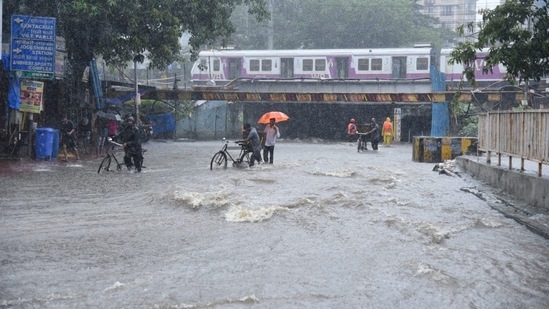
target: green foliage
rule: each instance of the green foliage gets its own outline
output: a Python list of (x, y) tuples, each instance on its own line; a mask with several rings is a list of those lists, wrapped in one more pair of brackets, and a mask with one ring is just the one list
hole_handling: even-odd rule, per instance
[(452, 102), (452, 116), (451, 131), (452, 131), (451, 135), (474, 137), (478, 136), (478, 119), (479, 109), (471, 102), (467, 103), (459, 102)]
[[(507, 74), (506, 79), (512, 82), (526, 80), (540, 80), (540, 78), (549, 74), (549, 22), (548, 1), (544, 0), (539, 7), (534, 6), (536, 0), (509, 0), (493, 9), (482, 11), (482, 22), (478, 22), (479, 31), (477, 40), (460, 43), (452, 53), (451, 63), (464, 63), (464, 73), (467, 79), (474, 85), (476, 84), (473, 65), (479, 51), (485, 48), (489, 48), (489, 53), (486, 59), (486, 66), (482, 69), (485, 73), (490, 72), (492, 67), (501, 63), (507, 67)], [(475, 24), (471, 23), (458, 29), (461, 35), (465, 37), (469, 34), (474, 34)]]
[(265, 0), (233, 0), (215, 1), (193, 0), (20, 0), (8, 2), (3, 13), (3, 19), (8, 21), (13, 13), (55, 17), (58, 21), (58, 35), (65, 37), (69, 59), (80, 68), (85, 65), (97, 55), (101, 55), (108, 65), (114, 64), (124, 67), (137, 56), (146, 55), (152, 62), (153, 67), (162, 68), (176, 60), (181, 49), (179, 39), (185, 31), (191, 34), (190, 44), (193, 56), (202, 44), (225, 43), (235, 29), (229, 19), (236, 5), (246, 5), (250, 13), (260, 20), (268, 17), (265, 7)]
[[(447, 29), (434, 29), (431, 25), (434, 20), (418, 12), (420, 8), (414, 0), (349, 0), (345, 1), (335, 0), (278, 0), (273, 2), (274, 45), (275, 49), (312, 48), (337, 48), (394, 47), (411, 46), (416, 43), (434, 43), (439, 47), (444, 42), (452, 39), (453, 34)], [(267, 22), (259, 23), (249, 19), (248, 16), (237, 10), (233, 17), (233, 22), (237, 27), (237, 31), (233, 37), (233, 42), (241, 49), (255, 48), (260, 49), (267, 47)]]

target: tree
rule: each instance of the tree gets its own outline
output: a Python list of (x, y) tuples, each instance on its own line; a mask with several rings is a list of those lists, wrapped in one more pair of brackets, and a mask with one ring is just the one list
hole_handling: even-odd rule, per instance
[(464, 76), (475, 86), (474, 63), (478, 52), (485, 48), (489, 48), (489, 52), (486, 58), (483, 70), (486, 74), (491, 71), (492, 67), (501, 63), (507, 67), (506, 79), (513, 83), (517, 80), (521, 81), (538, 80), (549, 74), (549, 23), (548, 0), (537, 1), (539, 6), (535, 6), (536, 0), (509, 0), (493, 9), (481, 11), (483, 20), (477, 24), (480, 30), (475, 34), (475, 23), (470, 23), (458, 29), (462, 37), (471, 34), (479, 36), (476, 41), (468, 41), (458, 44), (451, 54), (451, 63), (462, 63), (464, 67)]
[[(272, 16), (275, 31), (274, 44), (276, 49), (313, 48), (370, 48), (411, 46), (416, 43), (434, 43), (439, 46), (453, 38), (453, 34), (449, 30), (444, 28), (436, 29), (431, 26), (435, 20), (419, 12), (420, 8), (416, 0), (350, 0), (346, 1), (334, 0), (279, 0), (274, 3), (274, 8)], [(239, 15), (232, 18), (238, 29), (233, 38), (236, 45), (240, 48), (266, 48), (266, 23), (259, 23)]]
[(118, 64), (124, 67), (138, 55), (146, 55), (151, 61), (152, 67), (163, 68), (177, 59), (180, 49), (179, 39), (185, 31), (191, 34), (190, 44), (193, 57), (202, 44), (226, 43), (234, 29), (229, 19), (236, 5), (247, 5), (249, 13), (260, 20), (268, 16), (265, 6), (265, 0), (235, 0), (213, 1), (191, 0), (16, 0), (6, 5), (4, 19), (9, 19), (12, 13), (55, 17), (58, 21), (58, 35), (65, 37), (68, 56), (72, 64), (78, 66), (88, 63), (97, 55), (101, 55), (108, 64)]

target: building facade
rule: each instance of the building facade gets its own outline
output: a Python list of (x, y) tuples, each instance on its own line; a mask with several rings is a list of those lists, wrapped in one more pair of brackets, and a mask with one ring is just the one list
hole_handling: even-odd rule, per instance
[(418, 0), (418, 4), (423, 7), (420, 11), (424, 14), (430, 16), (439, 20), (439, 26), (454, 30), (459, 26), (476, 20), (477, 12), (477, 0)]

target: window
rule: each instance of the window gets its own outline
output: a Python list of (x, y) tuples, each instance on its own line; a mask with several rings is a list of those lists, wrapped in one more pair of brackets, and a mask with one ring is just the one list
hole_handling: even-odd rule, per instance
[(260, 71), (260, 61), (256, 59), (252, 59), (254, 60), (250, 60), (250, 64), (249, 69), (251, 72), (254, 71)]
[(365, 71), (369, 70), (369, 59), (361, 58), (363, 59), (358, 59), (358, 70)]
[(453, 14), (453, 6), (451, 5), (446, 5), (441, 9), (443, 9), (442, 12), (442, 16), (452, 16)]
[(428, 59), (427, 57), (423, 57), (421, 58), (417, 58), (416, 65), (416, 69), (419, 70), (427, 70), (428, 68)]
[(467, 12), (470, 14), (475, 14), (476, 12), (476, 3), (468, 3), (467, 6)]
[(324, 59), (318, 59), (316, 60), (315, 61), (315, 71), (325, 71), (326, 65), (326, 60)]
[(269, 60), (262, 60), (261, 63), (261, 70), (264, 71), (271, 71), (272, 69), (272, 60), (268, 59)]
[(200, 64), (199, 66), (200, 70), (206, 70), (208, 66), (207, 65), (207, 61), (206, 59), (202, 59), (200, 60)]
[(375, 58), (371, 60), (371, 70), (374, 71), (381, 71), (383, 67), (382, 63), (382, 59), (380, 58)]
[(303, 62), (303, 71), (313, 71), (313, 60), (311, 59), (304, 59)]
[(220, 71), (220, 62), (217, 58), (215, 61), (214, 59), (213, 66), (213, 71)]

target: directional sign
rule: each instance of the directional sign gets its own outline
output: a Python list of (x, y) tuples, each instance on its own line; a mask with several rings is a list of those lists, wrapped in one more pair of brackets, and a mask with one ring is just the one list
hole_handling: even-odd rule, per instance
[(13, 15), (11, 27), (12, 33), (11, 41), (10, 60), (11, 70), (19, 72), (18, 75), (24, 78), (45, 79), (53, 79), (55, 71), (56, 41), (56, 18), (18, 15)]
[(12, 15), (11, 36), (17, 38), (34, 40), (38, 40), (55, 41), (56, 37), (56, 19), (49, 17), (30, 16), (18, 15)]
[(53, 73), (55, 68), (55, 42), (39, 41), (31, 41), (27, 40), (13, 39), (12, 42), (11, 69), (17, 71), (51, 72)]

